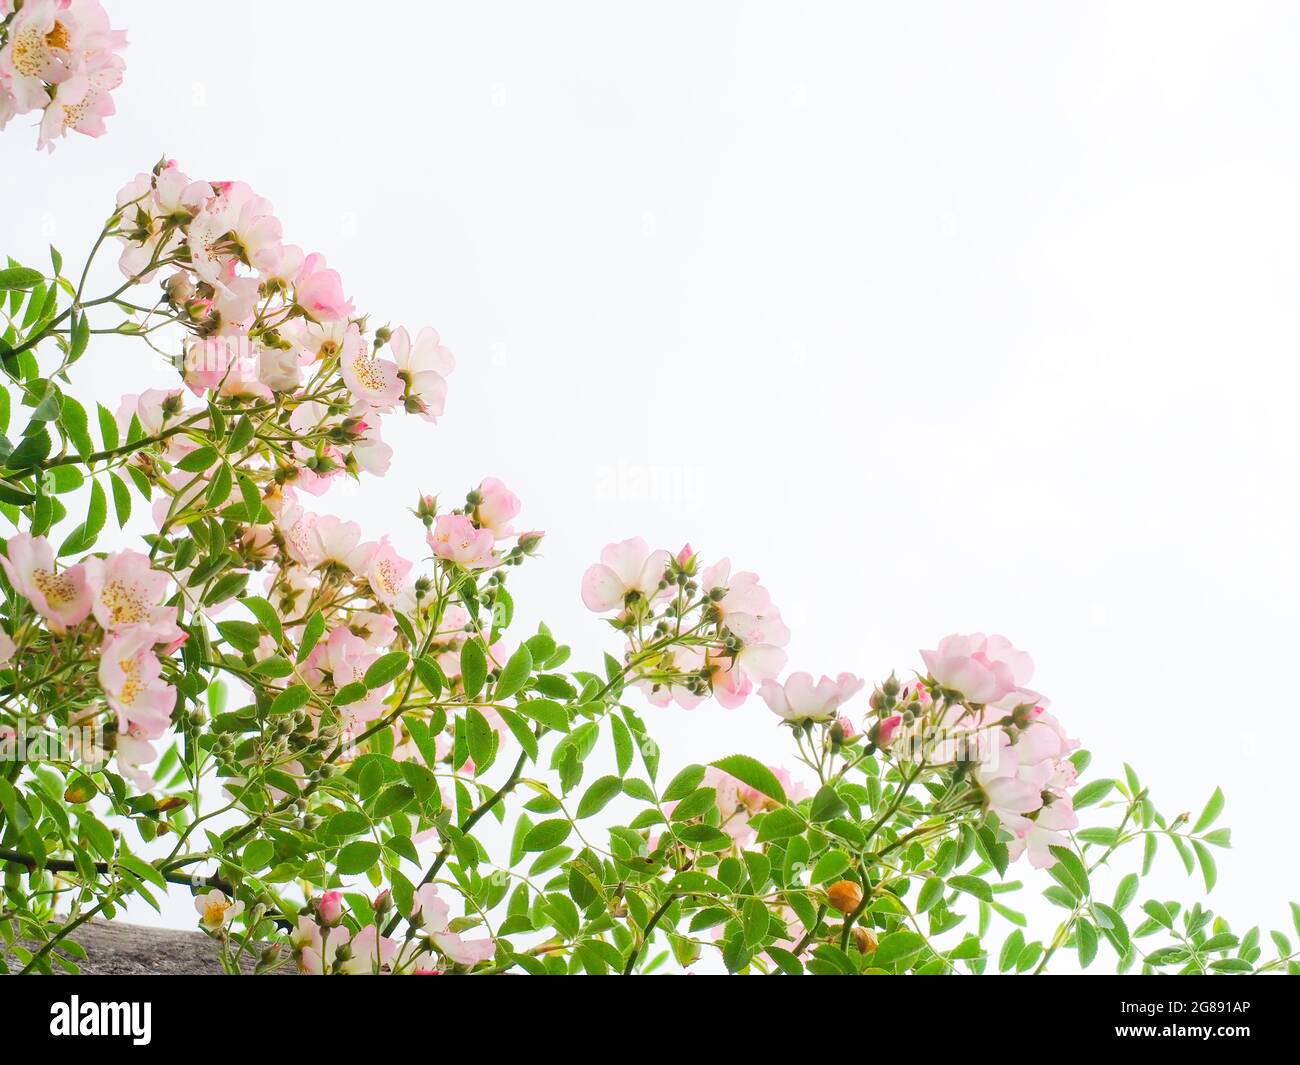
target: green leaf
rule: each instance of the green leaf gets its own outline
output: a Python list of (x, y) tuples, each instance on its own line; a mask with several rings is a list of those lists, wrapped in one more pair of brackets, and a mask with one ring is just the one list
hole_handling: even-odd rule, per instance
[(297, 683), (279, 693), (272, 701), (268, 712), (272, 715), (290, 713), (302, 708), (310, 701), (312, 693), (310, 688), (304, 683)]
[(847, 806), (833, 786), (823, 784), (814, 797), (811, 808), (811, 819), (818, 822), (830, 820), (847, 811)]
[(991, 887), (983, 880), (977, 877), (968, 875), (960, 875), (949, 878), (947, 883), (950, 888), (972, 895), (986, 902), (991, 902), (993, 897)]
[(1127, 953), (1131, 946), (1130, 934), (1124, 919), (1117, 910), (1102, 903), (1093, 903), (1093, 909), (1098, 923), (1117, 950), (1121, 955)]
[(803, 971), (803, 966), (799, 959), (791, 952), (774, 946), (768, 946), (765, 951), (769, 956), (785, 974), (793, 976), (801, 975)]
[(244, 849), (242, 856), (242, 863), (245, 869), (251, 872), (256, 872), (264, 868), (271, 863), (274, 858), (274, 847), (271, 841), (266, 839), (257, 839), (247, 845)]
[(662, 797), (662, 801), (667, 802), (679, 801), (697, 789), (703, 780), (707, 769), (701, 765), (693, 765), (686, 767), (674, 776), (664, 791)]
[(118, 447), (119, 441), (119, 432), (116, 420), (112, 413), (102, 404), (97, 404), (97, 413), (104, 450), (111, 451)]
[(75, 315), (72, 320), (68, 358), (69, 363), (76, 362), (83, 355), (87, 348), (90, 335), (90, 328), (88, 319), (84, 312)]
[(1156, 855), (1159, 837), (1156, 833), (1152, 832), (1147, 835), (1144, 843), (1143, 852), (1143, 861), (1141, 869), (1141, 873), (1144, 877), (1149, 873)]
[(435, 700), (440, 696), (445, 686), (444, 681), (444, 675), (434, 659), (428, 656), (423, 656), (415, 660), (415, 667), (418, 677)]
[(109, 477), (114, 503), (115, 515), (119, 528), (124, 527), (130, 517), (132, 510), (131, 496), (128, 487), (118, 474), (110, 471)]
[(105, 494), (98, 481), (92, 481), (89, 509), (85, 522), (75, 528), (59, 548), (59, 557), (83, 553), (93, 546), (106, 521), (107, 507)]
[(1173, 917), (1165, 906), (1157, 900), (1149, 900), (1142, 905), (1143, 911), (1150, 917), (1158, 923), (1168, 929), (1173, 929)]
[(760, 843), (802, 834), (806, 827), (804, 821), (788, 807), (781, 807), (764, 815), (757, 838)]
[(671, 815), (671, 821), (676, 822), (685, 821), (702, 815), (716, 806), (716, 789), (709, 787), (704, 787), (698, 789), (678, 802)]
[(215, 510), (228, 499), (231, 494), (233, 483), (233, 476), (229, 465), (221, 463), (211, 477), (206, 498), (207, 508)]
[(1212, 891), (1217, 881), (1217, 868), (1215, 860), (1209, 849), (1200, 840), (1192, 840), (1193, 846), (1201, 868), (1207, 893)]
[(379, 845), (371, 841), (359, 840), (346, 845), (339, 853), (336, 866), (338, 872), (342, 875), (355, 875), (369, 871), (379, 859), (381, 850)]
[(969, 934), (954, 948), (947, 953), (951, 960), (972, 960), (980, 957), (983, 953), (980, 938), (973, 934)]
[(241, 604), (256, 618), (278, 646), (283, 640), (283, 631), (281, 621), (278, 613), (271, 603), (264, 598), (257, 596), (249, 596), (240, 600)]
[(248, 622), (236, 620), (217, 622), (217, 628), (222, 638), (238, 650), (244, 652), (254, 651), (259, 646), (261, 631), (256, 625)]
[(62, 395), (55, 383), (48, 381), (33, 382), (24, 400), (25, 404), (32, 405), (31, 422), (47, 422), (56, 420), (62, 412)]
[(731, 891), (727, 884), (702, 872), (694, 871), (689, 871), (676, 874), (666, 887), (671, 894), (710, 894), (729, 895)]
[(1086, 843), (1112, 845), (1118, 840), (1119, 836), (1117, 829), (1109, 827), (1093, 827), (1075, 831), (1075, 838)]
[(142, 859), (127, 852), (119, 855), (116, 864), (121, 867), (125, 868), (139, 877), (151, 883), (165, 891), (168, 887), (167, 882), (156, 868)]
[(523, 839), (523, 848), (526, 852), (545, 851), (557, 846), (565, 841), (571, 832), (572, 824), (565, 818), (556, 818), (541, 822), (530, 829)]
[(913, 956), (924, 946), (924, 940), (918, 933), (907, 930), (900, 930), (889, 934), (880, 939), (872, 960), (873, 965), (879, 967), (888, 967)]
[(234, 455), (243, 450), (251, 441), (255, 431), (251, 421), (245, 413), (238, 418), (226, 442), (228, 454)]
[(625, 776), (629, 770), (633, 761), (634, 751), (631, 735), (627, 727), (618, 717), (611, 715), (609, 719), (615, 752), (619, 777)]
[(1076, 943), (1080, 965), (1086, 969), (1096, 957), (1098, 946), (1098, 938), (1096, 930), (1090, 922), (1081, 918), (1076, 925)]
[(1085, 867), (1074, 851), (1069, 848), (1060, 846), (1050, 846), (1049, 850), (1057, 859), (1057, 863), (1050, 868), (1051, 875), (1067, 888), (1073, 890), (1077, 898), (1085, 898), (1090, 893), (1090, 881)]
[(551, 700), (534, 699), (518, 702), (516, 709), (521, 713), (548, 728), (561, 732), (569, 732), (569, 719), (567, 711), (559, 704)]
[(474, 699), (482, 690), (487, 674), (486, 660), (482, 644), (476, 639), (468, 639), (463, 645), (460, 656), (462, 684), (466, 698)]
[(838, 849), (833, 849), (822, 856), (814, 866), (811, 876), (812, 883), (819, 884), (839, 878), (841, 874), (851, 866), (852, 860), (848, 854)]
[(503, 707), (498, 709), (498, 712), (514, 736), (531, 760), (536, 761), (538, 754), (538, 745), (537, 740), (527, 723), (519, 714)]
[(1129, 873), (1122, 879), (1117, 887), (1113, 902), (1113, 908), (1117, 911), (1121, 912), (1129, 906), (1137, 895), (1139, 884), (1139, 879), (1136, 873)]
[(52, 441), (49, 433), (44, 427), (40, 427), (24, 436), (5, 461), (5, 465), (10, 469), (16, 471), (25, 470), (35, 466), (48, 457), (52, 448)]
[(512, 696), (524, 687), (532, 673), (533, 665), (532, 655), (527, 644), (521, 644), (510, 658), (500, 674), (494, 689), (494, 699), (501, 700)]
[(414, 790), (407, 784), (397, 784), (387, 788), (379, 794), (372, 808), (372, 815), (377, 821), (386, 818), (408, 806), (415, 798)]
[(604, 776), (592, 783), (586, 791), (579, 803), (577, 810), (577, 818), (585, 818), (597, 813), (622, 792), (622, 779), (617, 776)]
[(1078, 789), (1073, 798), (1073, 806), (1075, 810), (1097, 803), (1107, 796), (1114, 787), (1115, 781), (1111, 779), (1101, 779), (1092, 781)]
[(84, 484), (84, 477), (77, 466), (68, 464), (53, 467), (47, 471), (46, 476), (52, 483), (52, 489), (55, 494), (65, 494), (76, 490)]
[(752, 757), (737, 754), (714, 761), (711, 765), (727, 773), (782, 805), (786, 805), (788, 800), (783, 788), (775, 774), (766, 766)]
[(1222, 811), (1225, 801), (1221, 789), (1217, 787), (1197, 820), (1192, 831), (1195, 833), (1199, 833), (1210, 827)]
[(916, 909), (918, 913), (925, 912), (934, 906), (945, 894), (946, 886), (944, 880), (938, 876), (931, 876), (924, 883), (918, 895)]
[(770, 920), (768, 910), (762, 900), (752, 897), (745, 902), (742, 915), (742, 925), (746, 943), (753, 948), (759, 945), (767, 938), (770, 925)]
[(230, 572), (221, 577), (212, 587), (204, 597), (204, 603), (209, 606), (242, 596), (249, 579), (249, 572)]
[(368, 690), (365, 684), (360, 682), (349, 682), (335, 692), (330, 703), (335, 706), (346, 706), (359, 701), (366, 697)]
[(245, 476), (240, 475), (236, 477), (246, 518), (251, 523), (257, 523), (265, 507), (259, 490), (255, 484)]
[(492, 729), (483, 714), (473, 706), (466, 709), (464, 720), (466, 732), (466, 741), (470, 757), (475, 764), (476, 773), (481, 772), (489, 766), (494, 756), (494, 741)]
[(0, 270), (0, 290), (9, 291), (24, 291), (32, 289), (43, 282), (45, 276), (33, 269), (19, 266), (15, 266)]
[(296, 662), (301, 663), (308, 657), (323, 634), (325, 629), (325, 621), (319, 610), (314, 612), (305, 625), (299, 649), (296, 658)]
[(372, 689), (381, 687), (391, 682), (403, 673), (409, 662), (409, 655), (402, 651), (395, 651), (384, 655), (378, 659), (367, 669), (363, 679), (367, 688)]
[(218, 460), (218, 454), (213, 447), (200, 447), (183, 457), (175, 466), (179, 469), (186, 472), (202, 472)]
[(59, 421), (69, 438), (77, 449), (77, 453), (84, 457), (94, 452), (94, 446), (88, 428), (88, 417), (85, 409), (80, 402), (69, 396), (65, 396)]
[(999, 972), (1006, 973), (1014, 967), (1024, 949), (1025, 943), (1023, 934), (1019, 929), (1015, 929), (1008, 937), (1004, 944), (999, 956)]

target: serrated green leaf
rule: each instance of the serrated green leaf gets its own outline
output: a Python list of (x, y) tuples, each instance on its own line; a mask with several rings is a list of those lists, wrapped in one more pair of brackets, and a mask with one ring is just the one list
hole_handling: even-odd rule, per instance
[(710, 764), (727, 773), (782, 805), (786, 805), (788, 801), (786, 794), (779, 780), (769, 768), (754, 758), (745, 755), (737, 754), (714, 761)]
[(577, 810), (577, 818), (586, 818), (597, 813), (622, 792), (623, 782), (619, 776), (604, 776), (592, 783), (587, 789), (579, 803)]
[(304, 683), (297, 683), (282, 691), (272, 700), (268, 712), (273, 715), (290, 713), (302, 708), (310, 701), (312, 693), (310, 688)]
[(521, 644), (511, 656), (502, 670), (495, 686), (493, 694), (495, 699), (500, 700), (511, 697), (524, 687), (532, 673), (533, 665), (532, 655), (527, 644)]
[(482, 690), (486, 679), (487, 671), (486, 659), (482, 645), (477, 639), (467, 639), (462, 647), (460, 656), (462, 687), (467, 698), (472, 699), (477, 697)]
[(364, 676), (363, 681), (367, 688), (372, 689), (378, 688), (390, 683), (404, 672), (410, 660), (409, 655), (402, 651), (394, 651), (382, 656), (369, 666)]

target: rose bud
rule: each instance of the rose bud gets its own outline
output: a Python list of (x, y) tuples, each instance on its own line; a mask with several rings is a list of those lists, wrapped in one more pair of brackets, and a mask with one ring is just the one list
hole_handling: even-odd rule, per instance
[(324, 925), (331, 928), (337, 926), (343, 918), (343, 899), (340, 891), (328, 891), (322, 894), (317, 904), (317, 911), (321, 921)]
[(894, 714), (877, 723), (872, 729), (869, 735), (870, 741), (880, 747), (888, 747), (896, 731), (902, 723), (902, 717), (898, 714)]

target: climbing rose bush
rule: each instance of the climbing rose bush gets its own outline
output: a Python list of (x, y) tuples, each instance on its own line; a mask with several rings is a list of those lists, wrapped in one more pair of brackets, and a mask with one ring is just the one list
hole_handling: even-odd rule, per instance
[(98, 0), (0, 0), (0, 131), (17, 116), (40, 112), (37, 147), (49, 151), (70, 129), (97, 138), (105, 132), (105, 119), (115, 113), (111, 94), (121, 83), (125, 64), (118, 53), (126, 46), (126, 33), (110, 28), (109, 18)]
[[(1087, 781), (1078, 707), (1059, 722), (1035, 684), (1032, 659), (1000, 635), (950, 634), (899, 675), (818, 677), (788, 667), (789, 630), (760, 578), (725, 559), (629, 539), (608, 544), (573, 589), (612, 629), (608, 653), (578, 659), (546, 626), (524, 633), (516, 622), (510, 576), (545, 544), (504, 482), (487, 476), (455, 501), (422, 494), (409, 512), (428, 551), (406, 559), (387, 538), (328, 511), (337, 484), (384, 475), (397, 461), (382, 432), (389, 417), (438, 422), (456, 361), (432, 327), (390, 326), (356, 307), (323, 256), (288, 243), (271, 204), (240, 181), (195, 181), (166, 160), (121, 189), (89, 258), (116, 247), (119, 282), (101, 295), (85, 290), (92, 263), (66, 275), (57, 250), (44, 270), (11, 263), (2, 271), (0, 423), (3, 607), (0, 617), (0, 929), (18, 971), (75, 970), (78, 928), (133, 901), (184, 892), (229, 972), (293, 967), (310, 974), (637, 973), (662, 969), (796, 974), (1042, 972), (1093, 964), (1104, 950), (1119, 969), (1183, 973), (1296, 971), (1298, 962), (1286, 932), (1235, 931), (1203, 905), (1144, 896), (1140, 879), (1166, 851), (1214, 888), (1222, 795), (1216, 791), (1198, 817), (1164, 817), (1134, 772)], [(778, 766), (738, 752), (701, 764), (653, 742), (650, 724), (714, 700), (735, 715), (736, 747), (765, 726), (785, 729), (789, 754)], [(169, 356), (173, 384), (83, 404), (68, 385), (103, 334)], [(32, 24), (47, 50), (82, 38), (84, 4), (51, 2), (6, 11), (6, 72)], [(1014, 901), (1027, 886), (1061, 909), (1054, 926), (1034, 935)]]

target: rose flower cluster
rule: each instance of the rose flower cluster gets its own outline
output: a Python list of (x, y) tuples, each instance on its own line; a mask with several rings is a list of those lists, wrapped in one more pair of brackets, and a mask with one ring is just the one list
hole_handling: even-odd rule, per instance
[(16, 116), (41, 111), (37, 147), (52, 151), (56, 142), (70, 129), (96, 138), (105, 132), (105, 118), (115, 113), (111, 93), (121, 84), (124, 65), (119, 53), (126, 45), (125, 33), (110, 28), (108, 17), (98, 0), (0, 0), (0, 131)]
[[(153, 781), (140, 767), (157, 757), (152, 743), (167, 731), (176, 699), (174, 688), (164, 679), (162, 661), (187, 638), (177, 624), (177, 607), (163, 605), (173, 586), (168, 574), (152, 568), (147, 556), (127, 549), (104, 557), (90, 555), (81, 562), (62, 569), (56, 567), (53, 548), (45, 538), (21, 532), (9, 538), (0, 564), (20, 602), (12, 617), (16, 635), (12, 639), (0, 629), (0, 666), (37, 641), (75, 663), (80, 655), (95, 657), (99, 686), (114, 718), (103, 731), (114, 738), (119, 769), (145, 791)], [(93, 720), (103, 709), (92, 706), (79, 712), (75, 722), (85, 731), (104, 724)], [(81, 752), (93, 764), (105, 753), (102, 747)], [(45, 621), (45, 632), (33, 623), (33, 613)]]
[[(1055, 864), (1050, 848), (1067, 844), (1064, 832), (1077, 826), (1069, 794), (1077, 775), (1068, 755), (1078, 746), (1046, 710), (1047, 700), (1027, 687), (1034, 671), (1031, 659), (1002, 636), (949, 636), (934, 650), (920, 653), (928, 671), (905, 686), (892, 678), (872, 693), (865, 735), (841, 709), (865, 684), (851, 672), (815, 680), (808, 672), (794, 672), (779, 682), (790, 634), (755, 573), (732, 572), (728, 559), (703, 568), (689, 545), (678, 553), (651, 549), (639, 538), (608, 545), (581, 581), (583, 601), (594, 612), (612, 615), (608, 621), (628, 639), (623, 661), (652, 705), (694, 708), (711, 695), (726, 707), (740, 707), (753, 691), (794, 731), (802, 761), (817, 769), (825, 752), (847, 750), (864, 741), (901, 764), (971, 773), (971, 798), (995, 816), (1007, 835), (1010, 857), (1026, 853), (1037, 868)], [(763, 810), (763, 797), (722, 775), (715, 783), (725, 831), (745, 838), (750, 815)], [(820, 750), (810, 735), (815, 725), (822, 729)], [(772, 768), (785, 783), (789, 773)]]

